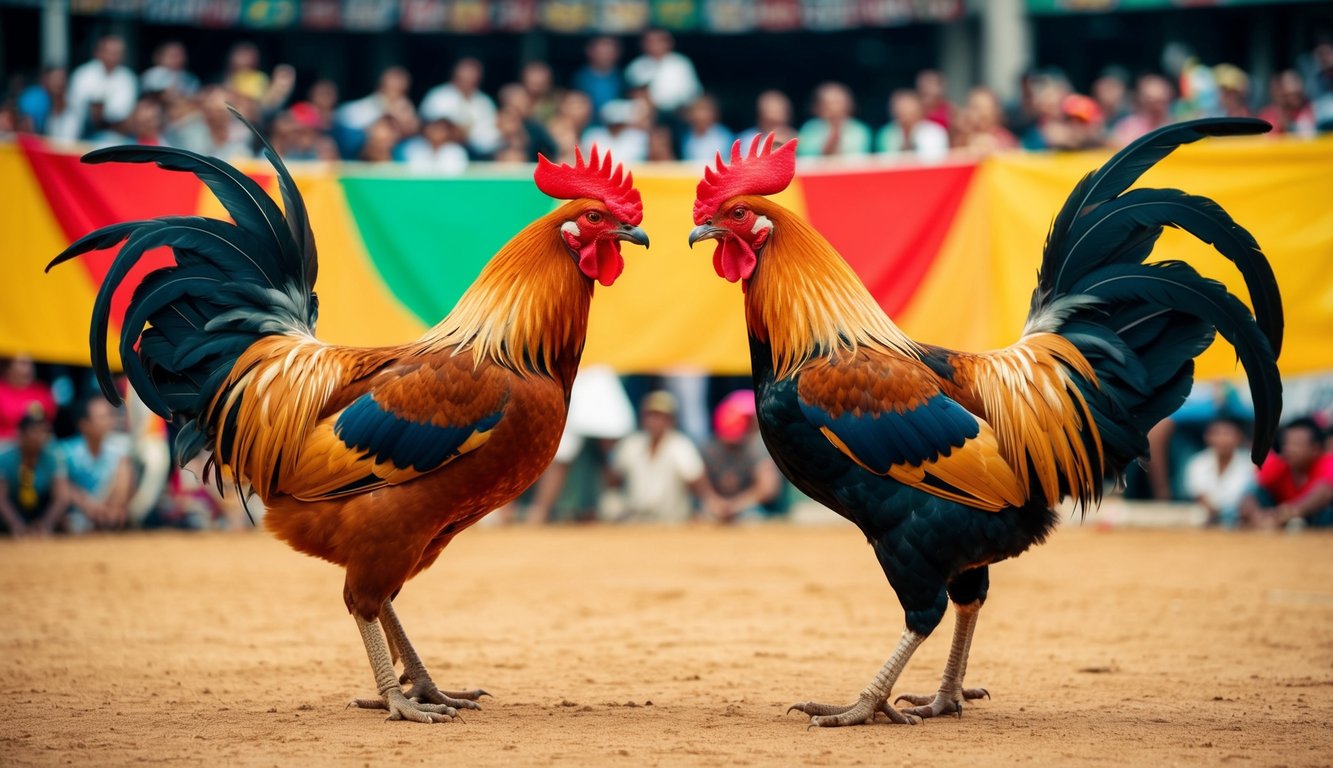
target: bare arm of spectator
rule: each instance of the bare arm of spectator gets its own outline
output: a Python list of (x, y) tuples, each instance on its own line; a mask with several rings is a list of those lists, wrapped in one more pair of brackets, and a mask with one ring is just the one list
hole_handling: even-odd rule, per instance
[(63, 520), (70, 504), (70, 484), (67, 478), (59, 473), (52, 481), (51, 499), (46, 510), (36, 526), (39, 533), (44, 534), (52, 534)]
[(773, 500), (782, 488), (777, 468), (771, 460), (766, 458), (755, 465), (753, 482), (749, 486), (733, 497), (721, 501), (724, 513), (728, 519), (734, 518), (743, 512)]
[(1302, 518), (1324, 509), (1333, 503), (1333, 486), (1324, 480), (1316, 480), (1303, 495), (1293, 500), (1279, 504), (1274, 508), (1273, 515), (1277, 523), (1281, 525), (1298, 518)]
[(119, 528), (124, 527), (129, 520), (128, 507), (129, 502), (134, 492), (134, 484), (133, 471), (128, 457), (122, 457), (118, 462), (112, 482), (107, 494), (105, 503), (106, 523), (112, 527)]
[(21, 516), (11, 502), (8, 493), (8, 484), (4, 478), (0, 476), (0, 517), (11, 532), (13, 536), (18, 537), (25, 535), (29, 530)]
[(553, 461), (539, 479), (534, 492), (533, 500), (527, 511), (526, 522), (535, 525), (544, 524), (549, 518), (550, 512), (564, 485), (570, 469), (570, 463), (559, 461)]

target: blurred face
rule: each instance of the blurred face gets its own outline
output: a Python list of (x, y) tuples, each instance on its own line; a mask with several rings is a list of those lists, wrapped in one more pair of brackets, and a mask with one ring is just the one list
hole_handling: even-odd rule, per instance
[(88, 403), (86, 415), (80, 420), (79, 425), (80, 432), (88, 439), (95, 439), (103, 437), (112, 431), (115, 425), (115, 415), (111, 405), (106, 400), (98, 398)]
[(1304, 106), (1306, 99), (1304, 85), (1299, 74), (1291, 70), (1286, 70), (1279, 75), (1276, 90), (1278, 103), (1289, 109), (1298, 109)]
[(52, 428), (45, 422), (40, 422), (29, 426), (18, 433), (18, 443), (20, 450), (26, 453), (39, 453), (52, 438)]
[(512, 111), (524, 117), (528, 116), (532, 110), (532, 99), (528, 90), (520, 85), (511, 83), (501, 88), (498, 94), (498, 100), (502, 109)]
[(332, 109), (337, 104), (338, 98), (337, 86), (332, 80), (322, 79), (312, 85), (308, 94), (310, 102), (325, 111)]
[(258, 48), (250, 45), (241, 45), (233, 49), (229, 59), (229, 67), (232, 71), (251, 70), (258, 68), (259, 58)]
[(645, 432), (655, 439), (663, 436), (671, 429), (674, 424), (674, 417), (669, 414), (653, 410), (645, 411), (642, 418), (643, 428)]
[(791, 120), (791, 103), (784, 94), (774, 91), (769, 91), (760, 95), (757, 104), (758, 123), (765, 126), (769, 125), (776, 126), (789, 124)]
[(620, 56), (620, 46), (618, 41), (611, 37), (599, 37), (590, 42), (587, 51), (588, 60), (593, 67), (603, 70), (610, 69), (616, 66)]
[(642, 46), (645, 53), (651, 57), (659, 58), (672, 51), (673, 43), (671, 36), (665, 32), (658, 30), (654, 30), (645, 34), (642, 40)]
[(967, 110), (974, 126), (980, 128), (989, 128), (999, 123), (1000, 110), (997, 98), (992, 91), (981, 89), (975, 89), (969, 95)]
[(159, 64), (164, 67), (175, 70), (183, 69), (185, 67), (187, 60), (186, 52), (184, 46), (178, 43), (172, 43), (164, 46), (159, 53)]
[(582, 126), (587, 124), (591, 117), (592, 111), (592, 103), (587, 95), (579, 91), (570, 91), (562, 98), (559, 109), (560, 114), (576, 126)]
[(905, 93), (899, 93), (894, 96), (891, 102), (891, 111), (893, 119), (901, 125), (910, 127), (920, 122), (924, 113), (922, 102), (915, 94)]
[(410, 87), (410, 74), (404, 69), (400, 67), (394, 67), (387, 70), (382, 74), (380, 82), (380, 89), (384, 94), (396, 98), (400, 98), (406, 95)]
[(6, 381), (15, 388), (25, 388), (33, 383), (35, 379), (35, 365), (32, 359), (25, 355), (20, 355), (11, 359), (6, 370)]
[(482, 81), (483, 71), (481, 63), (475, 59), (465, 59), (460, 61), (455, 70), (453, 81), (456, 87), (466, 93), (471, 93), (478, 89)]
[(1205, 444), (1222, 456), (1230, 456), (1239, 448), (1243, 440), (1243, 433), (1238, 426), (1229, 422), (1213, 422), (1207, 429), (1204, 436)]
[(1162, 78), (1156, 77), (1148, 77), (1140, 81), (1137, 96), (1140, 109), (1146, 113), (1156, 116), (1166, 116), (1170, 110), (1173, 94), (1170, 84)]
[(64, 93), (67, 83), (67, 71), (63, 68), (57, 67), (47, 70), (42, 77), (42, 83), (44, 88), (50, 93)]
[(815, 111), (822, 119), (832, 122), (840, 122), (850, 117), (852, 110), (852, 104), (850, 95), (845, 88), (834, 85), (826, 85), (820, 89)]
[(916, 80), (916, 89), (922, 100), (935, 100), (943, 98), (945, 87), (944, 78), (939, 72), (931, 70), (921, 71)]
[(1321, 446), (1316, 440), (1316, 436), (1309, 429), (1297, 426), (1286, 429), (1282, 434), (1280, 452), (1285, 461), (1293, 468), (1299, 471), (1307, 471), (1321, 454)]
[(97, 48), (96, 57), (108, 70), (120, 65), (124, 57), (124, 42), (118, 37), (107, 37), (100, 41)]
[(706, 130), (717, 122), (717, 109), (715, 103), (710, 99), (699, 99), (691, 105), (689, 112), (689, 121), (692, 127), (699, 131)]
[(1126, 88), (1125, 83), (1116, 77), (1104, 76), (1097, 79), (1092, 85), (1092, 96), (1105, 108), (1117, 108), (1124, 99)]
[(143, 99), (137, 103), (129, 119), (129, 131), (136, 136), (147, 136), (154, 135), (159, 132), (163, 126), (164, 119), (162, 107), (158, 102), (148, 99)]
[(533, 62), (526, 65), (522, 71), (521, 80), (523, 86), (528, 93), (538, 96), (551, 92), (553, 77), (550, 67), (543, 62)]

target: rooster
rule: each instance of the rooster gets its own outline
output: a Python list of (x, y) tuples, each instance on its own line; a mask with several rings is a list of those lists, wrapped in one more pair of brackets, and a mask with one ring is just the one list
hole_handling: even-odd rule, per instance
[[(1193, 361), (1219, 332), (1238, 350), (1254, 396), (1256, 423), (1253, 457), (1257, 463), (1268, 453), (1280, 413), (1281, 385), (1276, 364), (1283, 328), (1280, 296), (1270, 266), (1252, 237), (1211, 200), (1170, 189), (1127, 189), (1148, 169), (1179, 146), (1212, 135), (1253, 134), (1269, 129), (1262, 120), (1218, 118), (1167, 126), (1129, 145), (1077, 185), (1050, 229), (1023, 336), (1008, 348), (975, 355), (917, 343), (893, 324), (835, 249), (801, 217), (765, 198), (786, 188), (794, 176), (795, 140), (773, 149), (773, 137), (756, 138), (744, 156), (737, 141), (727, 165), (720, 156), (698, 185), (689, 243), (715, 238), (714, 266), (721, 277), (742, 282), (761, 434), (778, 465), (799, 489), (860, 527), (905, 611), (905, 630), (887, 662), (851, 705), (800, 702), (791, 708), (810, 716), (812, 726), (839, 726), (871, 722), (879, 712), (897, 724), (962, 711), (963, 702), (990, 694), (963, 685), (974, 628), (988, 589), (988, 567), (1043, 541), (1058, 521), (1054, 507), (1070, 496), (1084, 510), (1100, 501), (1104, 479), (1117, 478), (1130, 461), (1147, 454), (1146, 432), (1180, 405), (1193, 384)], [(1221, 285), (1179, 261), (1144, 264), (1164, 226), (1176, 226), (1213, 245), (1243, 272), (1255, 314)], [(951, 600), (957, 618), (950, 652), (937, 693), (888, 698), (912, 653), (939, 624)]]
[[(446, 318), (415, 342), (379, 349), (329, 345), (315, 339), (317, 258), (302, 198), (282, 161), (265, 142), (265, 154), (276, 170), (286, 216), (255, 182), (222, 161), (166, 147), (119, 147), (89, 152), (84, 162), (155, 163), (163, 169), (193, 173), (211, 189), (236, 223), (182, 216), (124, 223), (97, 230), (70, 245), (51, 265), (124, 242), (95, 301), (90, 340), (93, 363), (106, 397), (119, 401), (108, 366), (106, 340), (112, 293), (147, 249), (170, 246), (176, 266), (153, 271), (135, 290), (120, 333), (120, 351), (129, 381), (148, 406), (180, 427), (175, 450), (180, 463), (206, 450), (225, 475), (258, 494), (267, 508), (264, 525), (296, 550), (342, 565), (346, 571), (344, 598), (364, 641), (380, 697), (353, 701), (361, 707), (387, 709), (391, 720), (440, 722), (473, 708), (484, 690), (449, 692), (438, 689), (406, 635), (391, 602), (407, 580), (432, 564), (456, 534), (521, 493), (552, 460), (566, 417), (568, 401), (584, 344), (594, 281), (609, 287), (622, 271), (621, 240), (645, 246), (641, 198), (629, 174), (593, 149), (586, 163), (579, 154), (573, 167), (539, 159), (534, 181), (545, 194), (568, 201), (520, 231), (496, 254)], [(401, 680), (393, 664), (403, 660)]]

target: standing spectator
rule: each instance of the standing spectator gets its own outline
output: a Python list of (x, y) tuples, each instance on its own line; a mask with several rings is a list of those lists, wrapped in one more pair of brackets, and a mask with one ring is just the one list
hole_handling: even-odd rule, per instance
[(858, 156), (868, 154), (871, 148), (871, 134), (866, 125), (854, 117), (855, 105), (851, 92), (844, 84), (833, 82), (825, 82), (816, 89), (813, 108), (814, 116), (802, 126), (799, 136), (798, 154), (808, 156)]
[(40, 405), (32, 402), (18, 423), (17, 442), (7, 447), (0, 447), (0, 532), (15, 536), (51, 534), (60, 526), (67, 510), (69, 493), (65, 463), (53, 440), (49, 418)]
[(520, 73), (519, 83), (530, 101), (530, 107), (524, 117), (530, 117), (543, 124), (552, 117), (558, 109), (560, 101), (560, 94), (554, 84), (554, 78), (550, 65), (543, 61), (530, 61), (524, 65)]
[(924, 104), (917, 92), (901, 88), (891, 95), (889, 106), (891, 122), (880, 131), (877, 142), (879, 152), (891, 154), (909, 154), (924, 162), (939, 162), (947, 157), (950, 142), (948, 131), (940, 124), (927, 118)]
[(698, 97), (703, 92), (693, 64), (689, 59), (674, 50), (675, 41), (670, 33), (661, 29), (649, 29), (641, 38), (642, 54), (629, 64), (625, 73), (625, 79), (630, 88), (646, 87), (651, 102), (658, 111), (664, 114), (672, 114)]
[(705, 446), (702, 453), (709, 481), (716, 496), (715, 513), (720, 522), (733, 523), (745, 517), (762, 516), (764, 507), (776, 500), (782, 489), (782, 482), (776, 467), (764, 449), (758, 434), (754, 391), (738, 390), (725, 397), (714, 411), (714, 439)]
[(597, 114), (607, 102), (622, 98), (625, 89), (624, 81), (618, 66), (621, 53), (619, 40), (611, 36), (603, 35), (590, 40), (585, 49), (587, 63), (575, 73), (572, 83), (573, 88), (585, 93), (591, 101), (593, 114)]
[(319, 118), (320, 130), (327, 133), (332, 130), (337, 108), (340, 102), (338, 86), (336, 82), (327, 78), (320, 78), (310, 85), (305, 102), (315, 109)]
[(199, 109), (168, 125), (165, 134), (166, 142), (172, 146), (193, 151), (202, 155), (228, 159), (251, 155), (249, 130), (227, 108), (228, 95), (224, 88), (215, 85), (207, 87), (201, 92)]
[(403, 142), (401, 150), (403, 159), (411, 170), (450, 176), (462, 175), (468, 167), (469, 159), (467, 151), (461, 144), (461, 132), (449, 114), (438, 114), (423, 112), (424, 126), (420, 135), (412, 137)]
[(34, 402), (41, 407), (48, 420), (54, 417), (56, 410), (55, 400), (50, 387), (36, 378), (36, 368), (32, 358), (25, 354), (19, 354), (7, 360), (0, 359), (0, 448), (12, 443), (17, 437), (19, 423), (30, 411), (30, 407)]
[(924, 69), (917, 74), (915, 82), (916, 87), (915, 91), (921, 102), (924, 118), (941, 126), (947, 132), (951, 130), (955, 110), (947, 95), (947, 83), (943, 73), (934, 69)]
[(682, 144), (680, 159), (707, 163), (712, 161), (718, 153), (727, 154), (733, 141), (733, 134), (720, 122), (717, 104), (711, 96), (705, 94), (688, 107), (686, 120), (688, 128)]
[(1249, 79), (1247, 73), (1233, 65), (1224, 63), (1213, 67), (1213, 75), (1217, 87), (1221, 114), (1230, 117), (1252, 117), (1249, 98)]
[(1256, 490), (1244, 498), (1240, 506), (1241, 522), (1260, 528), (1273, 528), (1290, 524), (1298, 520), (1313, 526), (1333, 526), (1333, 455), (1323, 451), (1324, 432), (1313, 419), (1302, 418), (1290, 422), (1279, 434), (1279, 451), (1269, 455), (1259, 469)]
[(132, 71), (123, 65), (125, 46), (123, 39), (116, 35), (107, 35), (97, 40), (93, 59), (81, 65), (72, 72), (69, 79), (68, 100), (72, 118), (80, 127), (78, 139), (90, 136), (128, 118), (134, 107), (137, 96), (137, 79)]
[(420, 127), (417, 111), (408, 95), (411, 83), (410, 73), (403, 67), (393, 66), (387, 68), (381, 73), (376, 90), (362, 98), (342, 104), (335, 112), (335, 119), (343, 126), (355, 131), (364, 131), (370, 124), (387, 115), (393, 118), (404, 135), (416, 134)]
[(169, 41), (160, 45), (154, 52), (154, 65), (140, 75), (140, 91), (145, 94), (158, 94), (167, 103), (191, 98), (198, 92), (200, 85), (198, 78), (186, 69), (188, 59), (184, 45), (178, 41)]
[(450, 82), (432, 88), (421, 102), (421, 111), (436, 115), (446, 114), (452, 116), (463, 131), (470, 149), (481, 156), (489, 156), (499, 148), (500, 139), (496, 123), (497, 110), (494, 101), (480, 90), (484, 74), (484, 67), (478, 59), (468, 57), (462, 59), (456, 64)]
[(1117, 147), (1121, 147), (1150, 132), (1172, 122), (1172, 112), (1174, 100), (1174, 89), (1170, 82), (1160, 75), (1146, 74), (1139, 78), (1136, 85), (1134, 97), (1135, 108), (1133, 113), (1116, 123), (1111, 129), (1111, 143)]
[(1255, 469), (1241, 451), (1245, 440), (1244, 423), (1232, 417), (1222, 417), (1210, 422), (1204, 433), (1205, 448), (1190, 459), (1185, 466), (1185, 483), (1187, 495), (1204, 507), (1208, 514), (1208, 524), (1232, 528), (1239, 524), (1239, 512), (1241, 501), (1254, 484)]
[(79, 138), (82, 127), (80, 120), (69, 107), (67, 96), (67, 71), (61, 66), (48, 66), (43, 69), (38, 82), (25, 89), (18, 98), (18, 108), (29, 122), (29, 127), (33, 132), (63, 141), (74, 141)]
[(756, 135), (766, 135), (771, 132), (775, 134), (775, 146), (780, 146), (798, 135), (792, 124), (792, 103), (785, 93), (777, 90), (767, 90), (760, 93), (756, 101), (756, 124), (751, 128), (741, 132), (738, 137), (741, 139), (743, 146), (748, 147)]
[(586, 156), (594, 144), (604, 151), (610, 151), (617, 162), (628, 164), (647, 161), (649, 153), (649, 133), (635, 125), (637, 104), (629, 100), (614, 100), (604, 105), (601, 115), (603, 125), (589, 128), (584, 134), (580, 144)]
[(1002, 107), (994, 91), (984, 86), (978, 86), (970, 90), (965, 108), (959, 114), (959, 129), (956, 145), (961, 149), (977, 155), (985, 155), (1000, 151), (1010, 151), (1018, 148), (1018, 140), (1004, 125)]
[(1097, 102), (1107, 126), (1112, 126), (1131, 113), (1128, 95), (1128, 75), (1122, 67), (1114, 66), (1108, 68), (1092, 83), (1090, 96)]
[(1099, 147), (1105, 144), (1105, 124), (1099, 107), (1093, 98), (1080, 94), (1072, 93), (1065, 96), (1061, 102), (1061, 112), (1063, 119), (1057, 124), (1050, 126), (1046, 137), (1048, 148), (1058, 150), (1081, 150)]
[(234, 94), (240, 95), (257, 102), (261, 101), (269, 89), (270, 81), (268, 75), (260, 69), (260, 53), (258, 48), (253, 42), (241, 41), (232, 46), (228, 55), (226, 69), (223, 79), (223, 85)]
[(68, 465), (71, 504), (69, 525), (71, 532), (80, 533), (89, 530), (113, 530), (125, 527), (129, 520), (128, 503), (134, 491), (131, 465), (129, 459), (131, 448), (129, 435), (116, 430), (116, 411), (106, 399), (98, 395), (84, 401), (78, 422), (79, 435), (64, 441), (62, 447)]
[(499, 94), (499, 112), (497, 116), (497, 128), (501, 136), (501, 151), (510, 150), (505, 153), (520, 162), (536, 162), (539, 153), (549, 158), (557, 155), (557, 149), (543, 121), (537, 118), (529, 90), (520, 83), (511, 83), (501, 88)]
[(1296, 70), (1286, 70), (1273, 77), (1270, 86), (1270, 103), (1260, 110), (1257, 116), (1272, 123), (1274, 134), (1288, 134), (1311, 138), (1317, 132), (1314, 108), (1306, 93), (1304, 84)]
[(1052, 143), (1060, 143), (1062, 139), (1063, 124), (1065, 119), (1063, 108), (1064, 99), (1073, 92), (1068, 81), (1062, 74), (1054, 72), (1036, 72), (1025, 81), (1027, 98), (1024, 110), (1026, 128), (1018, 134), (1022, 148), (1030, 150), (1042, 150), (1051, 148)]
[(714, 509), (714, 499), (700, 454), (688, 437), (674, 428), (677, 409), (676, 397), (665, 391), (654, 391), (645, 396), (641, 406), (641, 430), (628, 435), (616, 448), (611, 462), (610, 485), (624, 488), (624, 519), (638, 521), (680, 523), (688, 521), (693, 515), (691, 492), (709, 509)]

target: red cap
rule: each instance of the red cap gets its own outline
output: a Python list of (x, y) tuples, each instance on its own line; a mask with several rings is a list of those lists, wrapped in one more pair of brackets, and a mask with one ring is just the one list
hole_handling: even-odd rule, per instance
[(575, 166), (556, 165), (540, 154), (534, 179), (538, 188), (544, 193), (554, 198), (568, 200), (587, 198), (600, 200), (614, 216), (623, 222), (635, 226), (641, 224), (643, 211), (640, 193), (633, 185), (632, 173), (625, 173), (621, 165), (614, 165), (609, 151), (599, 158), (599, 150), (594, 144), (586, 165), (578, 147), (575, 148)]
[(721, 153), (717, 154), (716, 169), (706, 166), (704, 176), (697, 188), (693, 215), (695, 224), (702, 224), (728, 199), (745, 194), (765, 195), (774, 194), (785, 189), (794, 177), (797, 140), (792, 139), (773, 151), (774, 132), (766, 136), (756, 135), (751, 144), (748, 155), (742, 156), (740, 139), (733, 144), (729, 165), (724, 163)]

